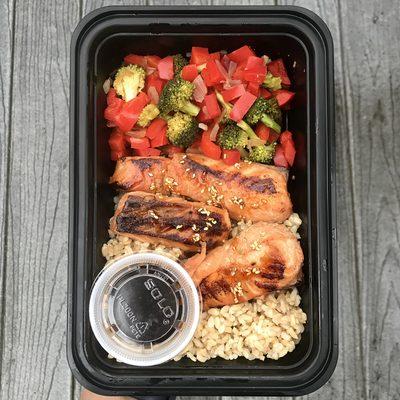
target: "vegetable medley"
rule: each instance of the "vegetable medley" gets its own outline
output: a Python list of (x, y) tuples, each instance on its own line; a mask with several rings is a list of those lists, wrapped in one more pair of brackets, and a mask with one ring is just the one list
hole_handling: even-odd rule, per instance
[(287, 131), (282, 132), (283, 110), (288, 110), (295, 93), (289, 90), (291, 83), (282, 59), (271, 60), (265, 55), (258, 57), (248, 45), (226, 54), (222, 51), (210, 53), (206, 47), (192, 47), (190, 61), (180, 54), (164, 57), (129, 54), (124, 59), (123, 65), (104, 87), (107, 94), (107, 105), (104, 114), (108, 126), (113, 128), (109, 141), (113, 161), (129, 155), (148, 156), (168, 155), (179, 152), (199, 152), (213, 159), (222, 159), (228, 166), (243, 160), (271, 164), (287, 168), (294, 164), (295, 150), (291, 132)]

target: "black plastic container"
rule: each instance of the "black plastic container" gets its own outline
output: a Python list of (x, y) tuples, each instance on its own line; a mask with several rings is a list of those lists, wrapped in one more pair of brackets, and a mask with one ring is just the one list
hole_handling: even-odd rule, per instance
[[(295, 7), (175, 8), (108, 7), (93, 12), (84, 18), (75, 30), (72, 41), (71, 66), (70, 175), (70, 192), (68, 360), (73, 373), (83, 385), (98, 393), (139, 395), (152, 394), (217, 395), (301, 395), (318, 389), (332, 375), (337, 359), (337, 276), (336, 253), (334, 152), (333, 49), (330, 32), (318, 16), (304, 9)], [(286, 124), (296, 138), (297, 155), (295, 165), (291, 171), (290, 188), (295, 209), (304, 221), (300, 231), (302, 246), (305, 254), (304, 281), (300, 288), (302, 307), (309, 318), (302, 339), (293, 352), (278, 360), (259, 361), (214, 359), (205, 363), (194, 363), (187, 359), (149, 368), (135, 368), (110, 360), (94, 338), (89, 325), (88, 307), (91, 284), (104, 264), (100, 248), (107, 239), (108, 220), (113, 210), (113, 191), (107, 182), (113, 170), (107, 143), (109, 131), (102, 116), (106, 99), (101, 85), (128, 52), (164, 55), (190, 51), (192, 45), (208, 47), (213, 50), (232, 50), (249, 43), (259, 55), (266, 53), (273, 58), (282, 57), (286, 62), (296, 95), (293, 109), (288, 114)]]

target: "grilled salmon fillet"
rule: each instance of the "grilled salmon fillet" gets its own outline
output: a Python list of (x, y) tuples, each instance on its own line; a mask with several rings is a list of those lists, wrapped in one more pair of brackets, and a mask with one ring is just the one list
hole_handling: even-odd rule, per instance
[(121, 197), (114, 215), (110, 222), (110, 229), (115, 233), (148, 242), (160, 244), (171, 247), (177, 247), (187, 251), (199, 251), (203, 241), (208, 248), (212, 248), (223, 243), (228, 237), (231, 227), (230, 219), (226, 210), (196, 202), (190, 202), (178, 197), (165, 197), (159, 194), (154, 194), (143, 192), (128, 192)]
[[(292, 214), (292, 205), (287, 188), (287, 176), (283, 171), (275, 167), (256, 163), (241, 162), (229, 167), (222, 160), (214, 160), (199, 154), (176, 154), (170, 159), (159, 157), (142, 158), (136, 157), (128, 157), (117, 162), (117, 166), (111, 181), (125, 190), (138, 190), (177, 194), (212, 205), (220, 206), (227, 209), (232, 219), (239, 220), (243, 219), (252, 221), (283, 222)], [(149, 180), (148, 170), (152, 175)]]
[(215, 307), (247, 301), (275, 290), (288, 288), (296, 284), (301, 277), (301, 269), (304, 257), (301, 247), (296, 237), (287, 227), (282, 224), (258, 222), (243, 230), (240, 234), (223, 245), (210, 251), (199, 265), (190, 271), (195, 284), (199, 285), (203, 300), (203, 304), (205, 308)]
[(116, 185), (120, 188), (126, 191), (135, 191), (156, 192), (164, 194), (170, 193), (168, 189), (164, 184), (164, 176), (170, 160), (164, 157), (155, 157), (126, 157), (122, 158), (117, 161), (115, 170), (109, 182)]

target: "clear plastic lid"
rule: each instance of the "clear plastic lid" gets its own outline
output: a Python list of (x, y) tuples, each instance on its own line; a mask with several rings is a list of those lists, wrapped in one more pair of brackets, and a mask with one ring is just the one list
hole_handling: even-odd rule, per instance
[(160, 364), (172, 359), (184, 350), (193, 336), (198, 324), (200, 316), (200, 300), (198, 292), (191, 278), (184, 268), (176, 262), (164, 256), (154, 253), (139, 253), (121, 258), (110, 264), (99, 274), (93, 286), (89, 306), (89, 315), (91, 326), (95, 336), (102, 347), (112, 356), (124, 363), (137, 366), (148, 366)]

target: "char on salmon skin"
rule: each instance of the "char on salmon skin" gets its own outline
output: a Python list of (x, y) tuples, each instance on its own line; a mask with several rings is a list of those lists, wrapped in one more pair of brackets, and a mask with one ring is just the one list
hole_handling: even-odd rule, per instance
[(244, 302), (276, 290), (285, 289), (293, 286), (301, 279), (301, 270), (304, 258), (301, 247), (295, 235), (284, 224), (258, 222), (245, 229), (237, 236), (231, 239), (224, 244), (208, 252), (204, 259), (195, 266), (190, 267), (186, 266), (196, 285), (199, 285), (205, 309)]
[(222, 244), (228, 237), (231, 227), (230, 219), (226, 210), (197, 202), (191, 202), (179, 197), (167, 197), (162, 195), (143, 192), (128, 192), (121, 197), (114, 215), (110, 222), (110, 229), (115, 233), (143, 241), (164, 245), (168, 247), (178, 247), (185, 251), (199, 251), (202, 242), (206, 244), (207, 250)]
[(136, 190), (181, 195), (211, 205), (219, 206), (227, 209), (232, 219), (237, 220), (263, 221), (268, 222), (283, 222), (292, 214), (292, 205), (287, 188), (287, 176), (285, 172), (278, 168), (257, 163), (241, 162), (229, 167), (222, 160), (214, 160), (199, 154), (176, 154), (170, 159), (159, 157), (142, 158), (138, 157), (127, 157), (118, 161), (115, 172), (110, 181), (125, 190)]

